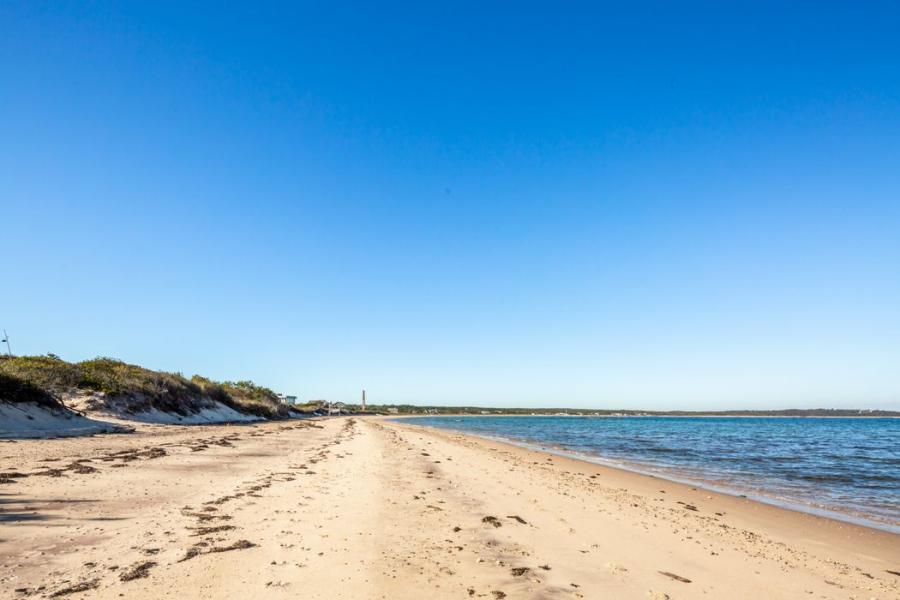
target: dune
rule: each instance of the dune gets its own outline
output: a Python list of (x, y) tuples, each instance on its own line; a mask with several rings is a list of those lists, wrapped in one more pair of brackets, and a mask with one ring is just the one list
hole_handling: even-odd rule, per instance
[(82, 416), (64, 407), (52, 407), (33, 402), (13, 403), (0, 400), (0, 439), (63, 437), (89, 435), (101, 433), (124, 432), (130, 430), (120, 425)]

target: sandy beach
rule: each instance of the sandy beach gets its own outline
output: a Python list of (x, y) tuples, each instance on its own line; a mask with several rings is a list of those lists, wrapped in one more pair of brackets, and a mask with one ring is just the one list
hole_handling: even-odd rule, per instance
[(0, 441), (0, 595), (4, 598), (410, 598), (779, 598), (890, 599), (900, 597), (900, 536), (623, 471), (448, 432), (374, 418), (339, 418), (323, 420), (194, 427), (138, 425), (136, 433), (53, 440)]

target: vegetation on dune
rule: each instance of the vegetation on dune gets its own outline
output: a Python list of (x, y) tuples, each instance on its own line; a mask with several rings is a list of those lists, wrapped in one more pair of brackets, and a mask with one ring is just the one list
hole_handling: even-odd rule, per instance
[(8, 400), (14, 402), (33, 402), (46, 407), (60, 407), (59, 402), (49, 393), (37, 386), (25, 380), (15, 377), (0, 373), (0, 399)]
[(227, 382), (216, 382), (195, 374), (190, 381), (199, 386), (205, 395), (241, 412), (269, 418), (283, 418), (289, 416), (292, 409), (281, 402), (277, 394), (271, 389), (255, 384), (251, 381)]
[(75, 363), (69, 363), (52, 354), (41, 356), (0, 357), (0, 399), (16, 402), (34, 401), (48, 404), (65, 395), (80, 392), (98, 392), (99, 402), (122, 401), (134, 411), (154, 409), (185, 415), (195, 412), (210, 400), (217, 401), (243, 413), (269, 418), (281, 418), (289, 416), (291, 408), (281, 403), (273, 390), (246, 381), (221, 383), (196, 375), (189, 379), (178, 373), (151, 370), (115, 359), (102, 357)]
[(325, 409), (326, 402), (322, 400), (315, 400), (317, 401), (312, 401), (301, 404), (296, 404), (292, 407), (296, 411), (305, 414), (312, 414)]
[(54, 393), (75, 387), (80, 387), (82, 376), (76, 365), (63, 361), (55, 355), (49, 354), (45, 356), (0, 357), (0, 373), (18, 379), (26, 381), (50, 393)]

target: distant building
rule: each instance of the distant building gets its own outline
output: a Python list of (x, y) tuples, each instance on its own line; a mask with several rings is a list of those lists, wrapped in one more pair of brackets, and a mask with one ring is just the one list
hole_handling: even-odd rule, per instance
[(388, 406), (387, 411), (389, 414), (397, 414), (399, 413), (399, 409), (396, 407), (389, 407)]
[(283, 403), (293, 405), (297, 404), (297, 396), (290, 395), (278, 394), (279, 401)]

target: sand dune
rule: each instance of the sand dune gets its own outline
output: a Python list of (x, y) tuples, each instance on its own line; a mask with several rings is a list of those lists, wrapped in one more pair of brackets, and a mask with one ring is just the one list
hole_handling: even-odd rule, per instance
[(107, 432), (128, 431), (129, 427), (111, 422), (89, 418), (61, 406), (46, 406), (31, 402), (11, 403), (0, 400), (0, 438), (38, 438), (84, 436)]
[(341, 419), (195, 427), (138, 425), (138, 433), (77, 439), (7, 441), (0, 444), (0, 588), (1, 597), (128, 598), (393, 598), (900, 598), (900, 536), (810, 516), (646, 477), (458, 435), (375, 419)]

